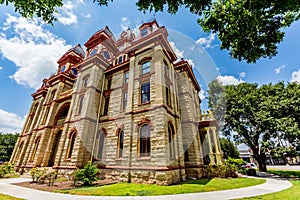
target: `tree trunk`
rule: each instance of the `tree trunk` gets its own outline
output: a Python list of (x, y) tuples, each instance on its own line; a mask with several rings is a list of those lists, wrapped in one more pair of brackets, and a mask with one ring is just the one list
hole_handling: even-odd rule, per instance
[(258, 154), (260, 153), (256, 150), (253, 150), (253, 153), (256, 160), (258, 164), (258, 170), (261, 172), (267, 172), (266, 162), (266, 158), (265, 153)]

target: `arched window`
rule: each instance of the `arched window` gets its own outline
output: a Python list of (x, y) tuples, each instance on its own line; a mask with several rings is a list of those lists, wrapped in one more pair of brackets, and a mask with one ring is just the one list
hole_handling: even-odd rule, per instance
[(124, 136), (124, 130), (120, 130), (118, 136), (118, 141), (117, 154), (117, 158), (119, 158), (123, 157), (123, 152)]
[(35, 142), (33, 150), (31, 157), (31, 159), (29, 160), (33, 161), (37, 151), (39, 145), (40, 139), (40, 137), (38, 137)]
[(54, 125), (56, 126), (60, 126), (63, 125), (67, 117), (69, 110), (69, 104), (68, 104), (64, 106), (58, 111), (57, 117), (56, 115), (55, 120), (55, 121)]
[(175, 134), (172, 126), (170, 125), (168, 125), (168, 131), (169, 147), (170, 159), (174, 159), (176, 158), (175, 153)]
[(97, 144), (96, 151), (97, 159), (102, 160), (103, 156), (104, 145), (105, 139), (105, 132), (104, 134), (103, 130), (100, 129), (97, 134), (97, 138), (96, 139), (97, 143), (95, 144)]
[(82, 88), (86, 88), (88, 86), (89, 74), (87, 77), (86, 75), (83, 79), (83, 81)]
[(69, 140), (68, 148), (67, 153), (67, 159), (70, 159), (72, 155), (74, 145), (76, 136), (76, 132), (75, 131), (71, 133)]
[(140, 157), (150, 157), (151, 153), (150, 134), (150, 126), (147, 124), (145, 124), (141, 126), (140, 130), (139, 147), (140, 145), (139, 151), (140, 149), (139, 153)]

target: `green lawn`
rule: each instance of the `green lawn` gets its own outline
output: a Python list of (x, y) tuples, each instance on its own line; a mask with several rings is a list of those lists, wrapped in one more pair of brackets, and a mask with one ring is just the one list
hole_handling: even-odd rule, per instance
[(12, 197), (7, 195), (1, 194), (0, 195), (0, 199), (3, 200), (22, 200), (20, 198)]
[(283, 191), (270, 194), (260, 196), (249, 198), (243, 198), (243, 200), (299, 200), (300, 198), (300, 180), (293, 180), (295, 181), (290, 181), (293, 185), (292, 187), (288, 189)]
[(300, 171), (279, 170), (268, 170), (268, 173), (274, 174), (279, 176), (283, 178), (300, 178)]
[(160, 186), (153, 184), (137, 184), (119, 183), (111, 185), (102, 186), (96, 187), (84, 187), (76, 189), (66, 190), (61, 190), (55, 191), (62, 193), (82, 195), (105, 196), (145, 196), (160, 195), (177, 194), (190, 193), (203, 192), (232, 189), (251, 186), (261, 184), (266, 181), (262, 179), (246, 178), (225, 179), (215, 178), (212, 179), (188, 180), (180, 184), (168, 186)]

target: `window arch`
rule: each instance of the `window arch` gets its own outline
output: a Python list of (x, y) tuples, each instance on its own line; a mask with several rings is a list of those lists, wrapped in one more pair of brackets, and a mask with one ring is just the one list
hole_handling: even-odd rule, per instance
[(140, 127), (139, 141), (139, 157), (150, 157), (151, 153), (151, 145), (150, 138), (151, 140), (150, 134), (150, 130), (151, 128), (149, 124), (145, 124)]
[(105, 133), (103, 130), (104, 129), (99, 129), (97, 133), (96, 142), (97, 146), (96, 147), (96, 157), (98, 160), (102, 160), (103, 156), (104, 147), (106, 134)]
[(72, 155), (73, 150), (76, 136), (76, 134), (77, 136), (76, 131), (74, 131), (70, 134), (69, 141), (66, 157), (68, 158), (66, 159), (70, 159)]
[(170, 159), (176, 159), (175, 152), (175, 132), (172, 125), (170, 123), (168, 126), (168, 135), (169, 149)]
[(61, 107), (57, 113), (54, 121), (54, 126), (59, 126), (63, 125), (67, 117), (69, 111), (70, 103), (67, 103)]
[(30, 160), (33, 161), (37, 151), (40, 141), (40, 137), (38, 137), (35, 142), (32, 154)]

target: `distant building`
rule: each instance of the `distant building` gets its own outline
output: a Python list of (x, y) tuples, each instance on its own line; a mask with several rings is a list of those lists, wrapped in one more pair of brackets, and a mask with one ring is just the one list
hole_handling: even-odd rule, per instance
[(176, 63), (177, 59), (167, 39), (168, 31), (154, 20), (143, 24), (139, 28), (139, 35), (135, 36), (129, 29), (123, 32), (117, 41), (108, 27), (98, 31), (84, 44), (86, 51), (79, 44), (68, 51), (57, 61), (58, 69), (56, 74), (44, 80), (42, 87), (32, 94), (33, 100), (31, 108), (11, 158), (11, 162), (15, 163), (18, 169), (26, 171), (34, 167), (51, 167), (66, 173), (83, 166), (90, 160), (100, 168), (104, 176), (122, 181), (143, 182), (162, 184), (171, 184), (189, 177), (200, 178), (203, 174), (203, 165), (223, 164), (222, 155), (215, 120), (212, 119), (212, 115), (207, 113), (201, 114), (200, 107), (201, 100), (198, 95), (200, 88), (190, 65), (184, 59)]

